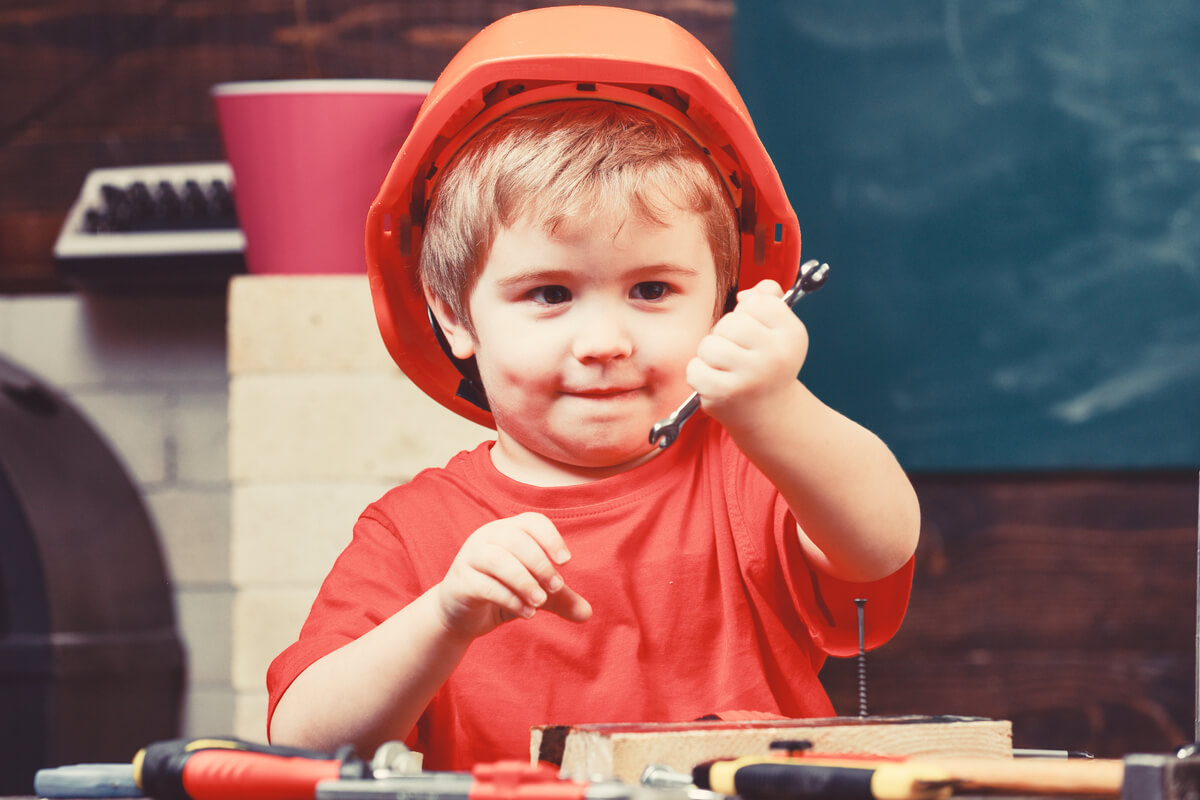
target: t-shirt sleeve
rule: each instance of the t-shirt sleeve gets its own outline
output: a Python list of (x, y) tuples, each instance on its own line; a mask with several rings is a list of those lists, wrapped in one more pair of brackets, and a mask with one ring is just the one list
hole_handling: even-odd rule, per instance
[(274, 659), (267, 672), (268, 703), (268, 727), (279, 700), (299, 674), (319, 659), (363, 635), (415, 599), (422, 592), (412, 571), (406, 548), (385, 515), (372, 505), (361, 515), (354, 528), (352, 540), (336, 561), (323, 583), (297, 640)]
[(760, 533), (750, 536), (753, 548), (762, 550), (758, 557), (777, 564), (791, 600), (799, 613), (815, 647), (829, 655), (845, 658), (858, 652), (857, 598), (867, 599), (864, 609), (865, 644), (870, 649), (887, 642), (898, 629), (906, 612), (913, 574), (913, 559), (892, 574), (876, 581), (861, 583), (840, 580), (811, 563), (800, 545), (796, 520), (779, 492), (753, 464), (742, 454), (725, 433), (722, 444), (728, 478), (735, 488), (736, 502), (746, 528)]
[(827, 654), (837, 657), (851, 656), (858, 652), (858, 612), (857, 599), (864, 599), (864, 639), (867, 650), (877, 647), (888, 641), (898, 630), (906, 612), (911, 588), (914, 562), (913, 558), (890, 575), (872, 582), (852, 582), (839, 579), (812, 565), (803, 553), (796, 530), (796, 523), (789, 510), (778, 530), (780, 549), (788, 578), (789, 590), (805, 622), (814, 644)]

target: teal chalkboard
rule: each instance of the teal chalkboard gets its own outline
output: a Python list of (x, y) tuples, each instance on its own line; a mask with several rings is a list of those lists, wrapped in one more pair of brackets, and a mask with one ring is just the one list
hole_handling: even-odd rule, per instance
[(910, 470), (1200, 467), (1200, 2), (1189, 0), (1067, 2), (1063, 0), (821, 0), (756, 0), (736, 5), (734, 75), (799, 215), (805, 256), (826, 259), (833, 266), (827, 288), (796, 308), (812, 329), (812, 351), (803, 376), (828, 402), (882, 434)]

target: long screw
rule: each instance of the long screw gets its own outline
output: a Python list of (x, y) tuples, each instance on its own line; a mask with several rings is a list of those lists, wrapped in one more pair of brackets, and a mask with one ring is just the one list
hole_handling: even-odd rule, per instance
[(857, 608), (858, 640), (859, 647), (858, 652), (858, 681), (859, 717), (864, 718), (868, 716), (867, 705), (865, 631), (865, 610), (866, 598), (855, 598), (854, 602)]

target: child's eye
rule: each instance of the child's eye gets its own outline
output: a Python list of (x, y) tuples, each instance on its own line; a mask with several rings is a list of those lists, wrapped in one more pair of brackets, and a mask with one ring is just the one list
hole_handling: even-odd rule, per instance
[(571, 299), (571, 293), (567, 288), (559, 285), (540, 286), (528, 293), (528, 297), (535, 302), (548, 305), (555, 305), (567, 302)]
[(635, 285), (631, 291), (631, 296), (637, 299), (646, 300), (659, 300), (666, 296), (669, 292), (669, 287), (667, 283), (660, 281), (644, 281)]

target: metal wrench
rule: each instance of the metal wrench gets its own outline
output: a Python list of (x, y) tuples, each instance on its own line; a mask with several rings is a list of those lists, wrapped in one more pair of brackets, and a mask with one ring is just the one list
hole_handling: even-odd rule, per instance
[[(701, 405), (699, 393), (694, 392), (689, 398), (667, 417), (655, 423), (650, 432), (649, 441), (664, 450), (676, 440), (683, 426)], [(784, 295), (782, 299), (790, 308), (802, 297), (815, 291), (823, 286), (828, 276), (829, 264), (810, 260), (801, 265), (798, 276), (794, 284)]]

